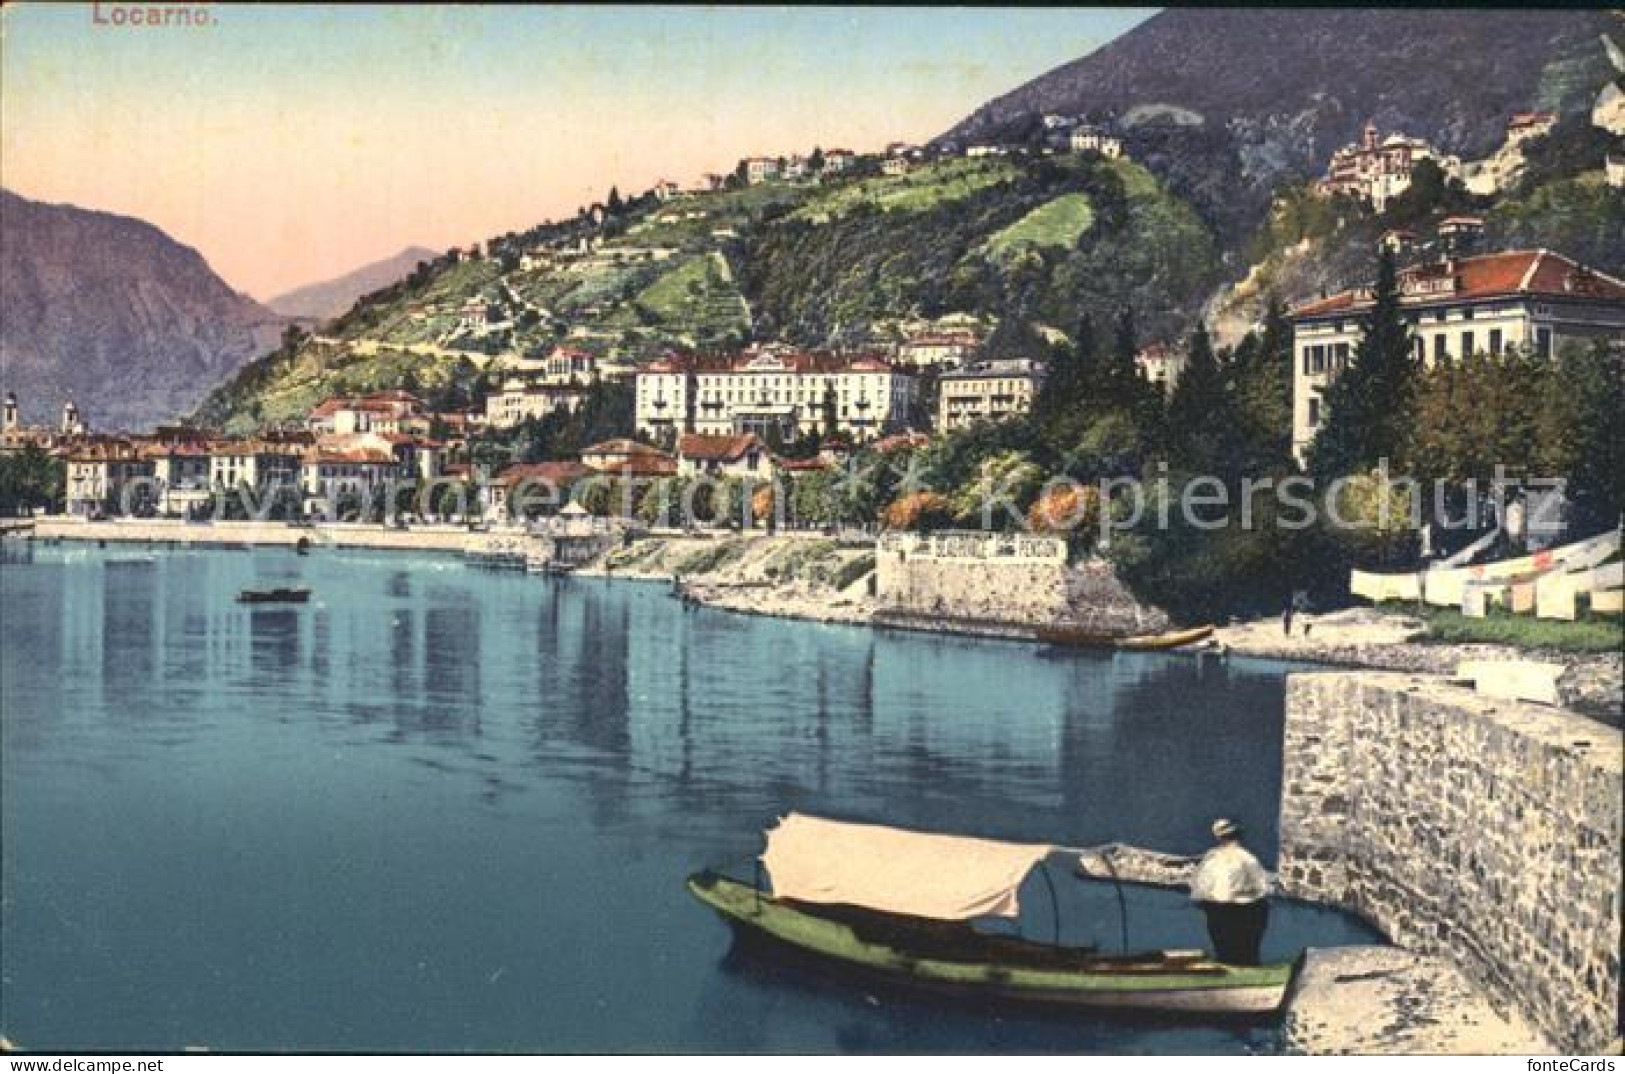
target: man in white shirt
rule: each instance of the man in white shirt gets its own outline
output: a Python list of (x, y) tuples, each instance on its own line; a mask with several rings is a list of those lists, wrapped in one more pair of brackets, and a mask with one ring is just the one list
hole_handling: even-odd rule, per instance
[(1218, 845), (1201, 859), (1191, 881), (1191, 898), (1204, 910), (1217, 961), (1233, 965), (1258, 965), (1262, 938), (1268, 922), (1268, 879), (1259, 861), (1240, 844), (1240, 827), (1231, 820), (1219, 819), (1211, 827)]

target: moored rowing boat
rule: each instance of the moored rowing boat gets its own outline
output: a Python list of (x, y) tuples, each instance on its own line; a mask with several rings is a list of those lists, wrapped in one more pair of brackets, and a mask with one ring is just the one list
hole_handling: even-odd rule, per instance
[(1155, 634), (1124, 636), (1079, 630), (1063, 627), (1041, 627), (1036, 631), (1039, 640), (1058, 645), (1077, 647), (1115, 649), (1130, 651), (1156, 651), (1176, 648), (1209, 639), (1216, 629), (1211, 624), (1182, 630)]
[(1267, 1016), (1281, 1011), (1297, 968), (1294, 962), (1253, 967), (1229, 966), (1195, 957), (1196, 953), (1151, 952), (1128, 958), (1077, 950), (1074, 965), (1068, 966), (1054, 956), (1058, 949), (1029, 945), (1050, 954), (1039, 961), (1020, 957), (1007, 940), (1004, 953), (975, 959), (924, 956), (862, 934), (853, 925), (809, 906), (775, 898), (745, 884), (709, 872), (689, 878), (688, 889), (743, 935), (769, 939), (837, 966), (913, 988), (985, 1000), (1080, 1007), (1218, 1015)]

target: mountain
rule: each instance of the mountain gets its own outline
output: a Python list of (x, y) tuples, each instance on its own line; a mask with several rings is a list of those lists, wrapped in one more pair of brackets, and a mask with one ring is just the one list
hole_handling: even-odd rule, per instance
[[(1604, 158), (1618, 147), (1591, 122), (1591, 104), (1614, 77), (1602, 35), (1614, 17), (1602, 11), (1174, 10), (1158, 15), (1110, 45), (987, 104), (912, 159), (858, 158), (850, 170), (806, 182), (774, 181), (659, 197), (653, 192), (485, 242), (483, 256), (442, 255), (363, 298), (314, 337), (295, 340), (246, 367), (201, 406), (198, 418), (239, 432), (301, 417), (326, 395), (407, 386), (448, 407), (475, 401), (519, 361), (563, 344), (619, 361), (641, 363), (672, 349), (719, 352), (770, 338), (810, 347), (864, 349), (952, 323), (1020, 321), (1054, 340), (1089, 318), (1099, 339), (1130, 311), (1141, 341), (1176, 342), (1203, 317), (1227, 344), (1252, 325), (1271, 298), (1292, 302), (1370, 279), (1378, 236), (1399, 227), (1427, 236), (1450, 214), (1483, 215), (1490, 247), (1550, 246), (1612, 273), (1625, 268), (1625, 202), (1605, 181)], [(1508, 189), (1477, 195), (1433, 172), (1378, 212), (1350, 197), (1325, 195), (1307, 182), (1369, 119), (1473, 160), (1501, 145), (1511, 114), (1534, 108), (1562, 113), (1552, 130), (1523, 144), (1525, 175)], [(1065, 130), (1046, 129), (1050, 112), (1110, 124), (1123, 135), (1124, 157), (1066, 151)], [(976, 142), (997, 142), (1002, 152), (969, 154)]]
[(1292, 9), (1177, 8), (1161, 12), (1105, 46), (990, 101), (938, 138), (936, 144), (1022, 139), (1050, 112), (1113, 124), (1123, 132), (1126, 149), (1228, 234), (1256, 226), (1279, 180), (1312, 175), (1370, 119), (1382, 130), (1418, 135), (1463, 158), (1483, 156), (1502, 141), (1506, 120), (1516, 111), (1544, 109), (1568, 113), (1585, 110), (1611, 73), (1602, 36), (1613, 22), (1606, 10), (1518, 10)]
[(0, 382), (17, 395), (26, 421), (52, 421), (64, 400), (71, 397), (94, 429), (140, 429), (183, 413), (240, 366), (273, 345), (284, 324), (282, 318), (220, 280), (197, 250), (178, 243), (152, 224), (124, 216), (34, 201), (0, 190)]
[(347, 311), (357, 299), (407, 276), (419, 263), (435, 259), (440, 252), (420, 247), (409, 247), (394, 255), (368, 264), (336, 278), (307, 285), (270, 299), (266, 304), (274, 311), (286, 317), (322, 323)]

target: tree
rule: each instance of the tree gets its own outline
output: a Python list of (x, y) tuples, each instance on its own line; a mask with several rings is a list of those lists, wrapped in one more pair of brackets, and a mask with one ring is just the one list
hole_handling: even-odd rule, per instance
[(1384, 458), (1396, 459), (1408, 433), (1418, 365), (1409, 331), (1401, 314), (1399, 286), (1392, 252), (1382, 251), (1372, 308), (1366, 317), (1364, 331), (1346, 368), (1342, 369), (1323, 396), (1324, 423), (1310, 447), (1309, 468), (1316, 476), (1329, 477), (1368, 471)]
[(1244, 460), (1238, 459), (1235, 440), (1236, 418), (1224, 373), (1213, 350), (1205, 324), (1198, 322), (1192, 337), (1186, 362), (1168, 402), (1169, 441), (1175, 464), (1195, 471), (1227, 477), (1234, 476)]
[(836, 391), (832, 383), (826, 385), (821, 404), (822, 410), (822, 433), (825, 438), (833, 437), (839, 432), (838, 415), (838, 403)]
[(625, 207), (623, 200), (616, 186), (612, 186), (605, 203), (605, 212), (611, 216), (617, 216), (621, 214)]
[(1096, 344), (1091, 317), (1084, 314), (1069, 346), (1056, 348), (1051, 355), (1045, 379), (1034, 400), (1031, 411), (1032, 421), (1041, 435), (1053, 445), (1063, 448), (1076, 441), (1093, 401), (1091, 397), (1096, 384)]
[(904, 495), (888, 506), (885, 512), (885, 523), (890, 530), (912, 530), (927, 531), (952, 525), (954, 511), (948, 498), (937, 492), (921, 491)]
[(1273, 296), (1268, 303), (1260, 332), (1247, 335), (1237, 347), (1233, 357), (1232, 380), (1240, 418), (1247, 435), (1247, 464), (1250, 469), (1261, 472), (1290, 465), (1292, 409), (1292, 328), (1286, 316), (1286, 306)]
[(65, 463), (51, 455), (38, 445), (30, 443), (17, 453), (0, 456), (0, 514), (16, 514), (39, 508), (57, 510), (62, 503), (65, 486)]

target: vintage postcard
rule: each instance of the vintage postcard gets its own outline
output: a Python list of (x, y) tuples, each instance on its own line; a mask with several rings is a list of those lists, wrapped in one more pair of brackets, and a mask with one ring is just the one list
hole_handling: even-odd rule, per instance
[(1151, 1056), (1508, 1055), (1545, 1069), (1611, 1071), (1621, 1048), (1621, 513), (1625, 503), (1625, 14), (1607, 9), (798, 7), (19, 3), (0, 9), (0, 1046), (9, 1069), (143, 1071), (257, 1055), (406, 1056), (435, 1068), (500, 1055), (1030, 1055)]

